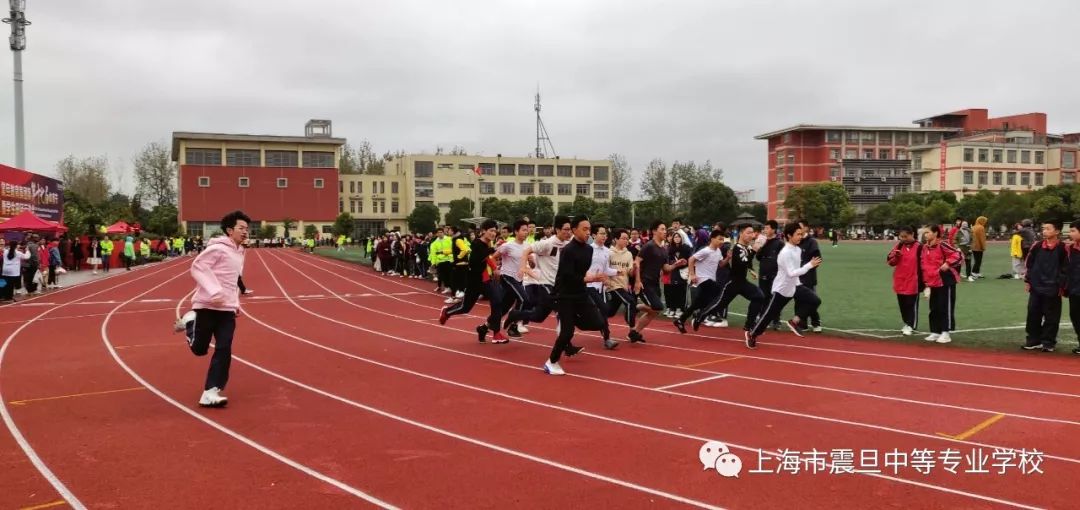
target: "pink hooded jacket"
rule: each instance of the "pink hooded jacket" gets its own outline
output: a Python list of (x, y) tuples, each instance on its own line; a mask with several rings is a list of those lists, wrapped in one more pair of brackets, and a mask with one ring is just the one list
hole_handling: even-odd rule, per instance
[(191, 267), (191, 273), (197, 285), (192, 303), (194, 309), (209, 309), (236, 312), (239, 308), (239, 292), (237, 283), (242, 271), (244, 259), (244, 249), (225, 236), (220, 236), (211, 239), (204, 250), (194, 260)]

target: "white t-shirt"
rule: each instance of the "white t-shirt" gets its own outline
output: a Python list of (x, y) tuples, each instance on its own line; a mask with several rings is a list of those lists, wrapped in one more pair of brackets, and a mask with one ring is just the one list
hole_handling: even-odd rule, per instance
[(558, 269), (559, 257), (561, 253), (561, 249), (566, 246), (567, 241), (560, 241), (557, 237), (553, 236), (542, 240), (537, 241), (531, 245), (536, 265), (535, 273), (538, 277), (534, 280), (531, 278), (525, 278), (525, 284), (535, 284), (554, 285), (555, 279)]
[[(609, 277), (618, 275), (618, 270), (614, 268), (610, 267), (610, 249), (603, 245), (595, 244), (593, 246), (592, 262), (586, 274), (602, 273)], [(591, 282), (586, 285), (603, 293), (605, 281), (599, 282)]]
[(772, 286), (772, 291), (786, 297), (793, 297), (796, 288), (800, 283), (800, 276), (805, 275), (813, 266), (809, 262), (800, 267), (801, 255), (801, 249), (797, 246), (785, 242), (785, 244), (778, 256), (778, 271)]
[(512, 239), (499, 246), (496, 250), (500, 255), (500, 273), (518, 280), (518, 274), (520, 267), (523, 252), (527, 244), (520, 244)]
[(724, 257), (722, 250), (719, 248), (714, 248), (707, 246), (692, 255), (695, 260), (695, 274), (698, 278), (699, 283), (705, 280), (711, 280), (716, 281), (716, 274), (719, 263)]

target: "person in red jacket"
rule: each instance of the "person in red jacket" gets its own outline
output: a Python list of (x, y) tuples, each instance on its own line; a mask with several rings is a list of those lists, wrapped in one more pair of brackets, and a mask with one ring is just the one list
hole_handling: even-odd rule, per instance
[(894, 268), (893, 273), (893, 289), (897, 296), (900, 312), (904, 325), (901, 332), (906, 336), (910, 336), (917, 329), (918, 321), (918, 299), (920, 275), (919, 258), (919, 251), (922, 245), (915, 240), (913, 228), (905, 226), (899, 229), (899, 242), (889, 253), (887, 257), (887, 263)]
[(930, 309), (929, 319), (931, 334), (924, 339), (929, 342), (946, 343), (951, 342), (950, 331), (955, 330), (955, 316), (956, 284), (959, 280), (959, 265), (963, 259), (960, 251), (943, 241), (943, 233), (940, 225), (932, 225), (926, 235), (926, 243), (920, 251), (920, 288), (929, 291)]

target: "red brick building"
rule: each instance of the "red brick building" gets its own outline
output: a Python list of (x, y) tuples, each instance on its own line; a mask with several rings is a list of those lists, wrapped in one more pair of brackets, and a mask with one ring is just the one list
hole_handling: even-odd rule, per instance
[(307, 124), (305, 136), (281, 136), (180, 132), (173, 132), (172, 159), (179, 163), (178, 184), (179, 220), (187, 235), (208, 237), (217, 229), (219, 220), (230, 211), (240, 209), (253, 219), (253, 228), (265, 224), (278, 227), (278, 235), (283, 235), (282, 220), (289, 218), (297, 220), (296, 228), (289, 235), (300, 236), (306, 224), (313, 224), (322, 232), (328, 232), (340, 210), (338, 167), (343, 139), (330, 136), (330, 121), (312, 121)]

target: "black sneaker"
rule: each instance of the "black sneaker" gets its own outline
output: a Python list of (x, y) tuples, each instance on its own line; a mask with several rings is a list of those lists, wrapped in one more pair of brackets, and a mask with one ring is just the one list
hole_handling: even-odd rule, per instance
[(485, 325), (478, 325), (476, 329), (478, 336), (478, 340), (481, 344), (486, 342), (486, 336), (489, 330), (489, 328)]
[(1054, 352), (1055, 350), (1055, 346), (1042, 346), (1041, 349), (1042, 352)]
[(685, 334), (687, 332), (683, 321), (677, 318), (673, 320), (673, 325), (678, 329), (680, 333)]
[(692, 319), (691, 324), (692, 328), (695, 332), (699, 331), (699, 329), (703, 322), (703, 319), (700, 317), (696, 317)]
[(605, 349), (609, 350), (613, 350), (617, 348), (618, 346), (618, 342), (614, 340), (609, 338), (609, 339), (604, 340), (603, 345)]
[(1072, 350), (1072, 353), (1076, 355), (1080, 355), (1080, 347), (1079, 347)]
[(745, 345), (750, 349), (756, 349), (756, 339), (751, 336), (751, 331), (744, 331)]
[(511, 325), (505, 328), (507, 336), (513, 338), (519, 338), (523, 335), (518, 331), (516, 322), (511, 324)]
[(775, 331), (778, 331), (780, 328), (780, 322), (778, 321), (774, 321), (770, 326), (771, 329)]
[(583, 348), (585, 347), (570, 345), (564, 351), (567, 357), (572, 357), (578, 354), (585, 349)]
[(628, 334), (628, 338), (631, 343), (645, 343), (645, 339), (643, 337), (639, 332), (635, 330), (631, 330)]
[(804, 337), (802, 331), (797, 323), (792, 320), (788, 320), (786, 323), (787, 327), (796, 335), (800, 337)]

